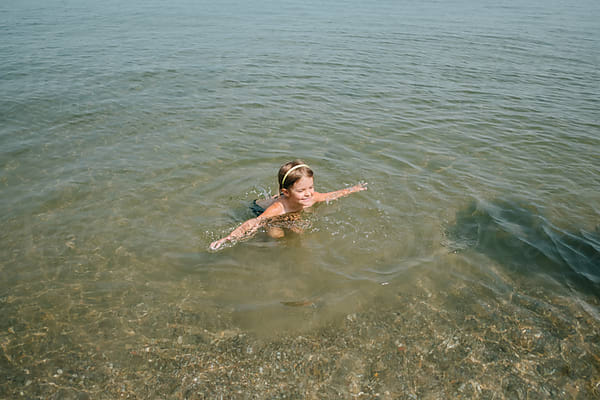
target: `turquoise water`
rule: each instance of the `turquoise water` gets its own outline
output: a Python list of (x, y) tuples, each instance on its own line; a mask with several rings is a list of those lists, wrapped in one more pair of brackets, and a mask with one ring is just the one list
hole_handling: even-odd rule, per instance
[[(599, 3), (455, 1), (307, 2), (277, 1), (211, 3), (179, 0), (167, 5), (161, 2), (9, 1), (0, 5), (0, 236), (0, 338), (2, 349), (0, 395), (37, 397), (78, 395), (182, 398), (251, 397), (346, 398), (359, 395), (404, 398), (492, 397), (589, 398), (600, 394), (600, 295), (600, 56)], [(367, 181), (369, 189), (306, 212), (307, 231), (275, 240), (264, 234), (214, 253), (207, 246), (251, 216), (250, 201), (275, 193), (278, 166), (299, 157), (313, 167), (317, 191), (329, 191)], [(301, 365), (310, 342), (333, 361), (306, 382), (299, 375), (263, 375), (263, 387), (249, 379), (282, 359), (272, 356), (292, 341), (288, 364)], [(402, 361), (391, 361), (373, 342), (402, 348)], [(331, 347), (338, 334), (349, 346)], [(206, 369), (217, 361), (228, 368)]]

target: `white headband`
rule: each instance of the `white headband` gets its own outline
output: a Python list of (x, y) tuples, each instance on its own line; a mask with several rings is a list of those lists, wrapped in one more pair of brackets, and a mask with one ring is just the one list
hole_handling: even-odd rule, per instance
[(300, 168), (301, 167), (305, 167), (310, 168), (308, 165), (304, 164), (299, 164), (289, 169), (284, 176), (281, 182), (281, 187), (283, 188), (285, 180), (290, 173), (296, 169)]

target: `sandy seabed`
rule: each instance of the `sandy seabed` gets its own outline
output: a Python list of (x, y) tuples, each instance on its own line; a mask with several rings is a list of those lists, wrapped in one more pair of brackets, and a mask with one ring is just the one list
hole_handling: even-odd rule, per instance
[[(131, 315), (88, 315), (87, 333), (78, 333), (69, 325), (42, 311), (35, 322), (27, 322), (19, 316), (17, 300), (3, 298), (4, 326), (0, 338), (2, 352), (0, 398), (53, 399), (235, 399), (266, 398), (319, 399), (327, 398), (438, 399), (453, 398), (478, 399), (600, 399), (600, 323), (578, 302), (562, 297), (551, 298), (515, 293), (493, 305), (477, 301), (478, 293), (465, 286), (457, 286), (443, 292), (433, 293), (416, 284), (413, 290), (372, 299), (358, 308), (356, 313), (339, 314), (325, 321), (314, 322), (323, 304), (309, 302), (281, 306), (297, 318), (306, 320), (305, 328), (263, 333), (241, 328), (234, 313), (223, 310), (200, 311), (167, 304), (162, 314), (153, 316), (141, 303)], [(591, 305), (597, 309), (597, 299), (591, 297)]]

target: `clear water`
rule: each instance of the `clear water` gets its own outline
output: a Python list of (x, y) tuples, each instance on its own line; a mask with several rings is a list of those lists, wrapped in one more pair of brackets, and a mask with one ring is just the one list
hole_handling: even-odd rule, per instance
[[(588, 398), (600, 395), (600, 111), (600, 6), (598, 2), (518, 1), (399, 1), (253, 2), (155, 1), (4, 1), (0, 6), (0, 324), (2, 396), (183, 397), (331, 397), (445, 398), (458, 396), (492, 398)], [(311, 227), (276, 241), (263, 234), (219, 252), (208, 252), (208, 245), (251, 216), (250, 201), (274, 193), (278, 166), (294, 158), (302, 158), (315, 170), (317, 191), (328, 191), (367, 181), (369, 190), (316, 208), (305, 216)]]

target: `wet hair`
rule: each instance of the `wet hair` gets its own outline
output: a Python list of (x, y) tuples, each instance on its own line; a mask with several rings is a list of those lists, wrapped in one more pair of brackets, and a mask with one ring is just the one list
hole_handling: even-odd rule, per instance
[[(292, 171), (286, 176), (287, 173), (293, 168), (297, 166), (305, 164), (302, 160), (298, 159), (287, 163), (281, 166), (278, 173), (278, 177), (279, 191), (281, 192), (282, 189), (288, 189), (294, 185), (294, 183), (303, 177), (313, 177), (313, 172), (311, 168), (305, 165), (297, 168)], [(283, 182), (284, 176), (286, 181)]]

